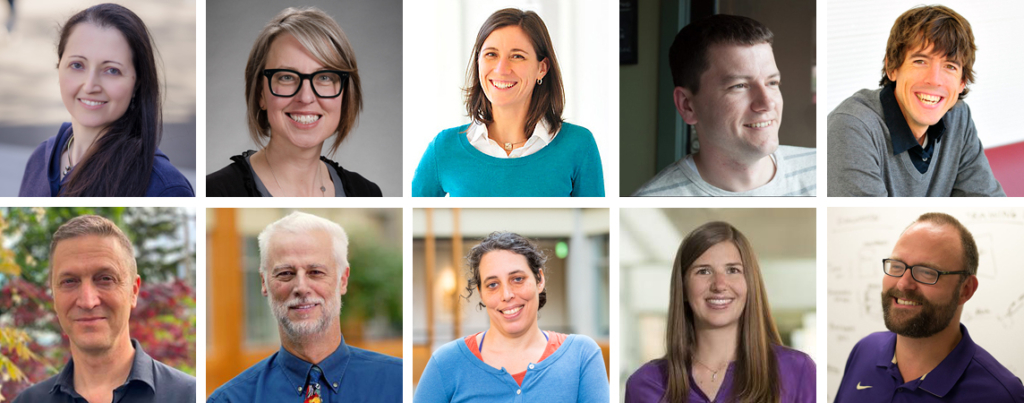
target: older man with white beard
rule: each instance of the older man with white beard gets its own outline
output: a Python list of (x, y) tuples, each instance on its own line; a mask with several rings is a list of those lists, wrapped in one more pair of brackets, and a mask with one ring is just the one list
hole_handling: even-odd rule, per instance
[(295, 212), (268, 226), (258, 236), (262, 293), (266, 296), (278, 322), (282, 347), (278, 352), (251, 367), (218, 389), (208, 398), (208, 402), (301, 402), (306, 403), (349, 402), (399, 402), (402, 398), (402, 363), (400, 359), (346, 345), (340, 327), (341, 296), (347, 293), (349, 270), (347, 258), (347, 235), (338, 224), (310, 214)]

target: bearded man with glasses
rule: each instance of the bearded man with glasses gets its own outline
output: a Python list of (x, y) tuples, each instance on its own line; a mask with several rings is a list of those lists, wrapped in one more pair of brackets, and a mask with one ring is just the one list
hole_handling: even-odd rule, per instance
[(954, 217), (940, 213), (928, 213), (921, 216), (902, 233), (889, 258), (883, 260), (883, 289), (881, 296), (885, 324), (889, 331), (874, 333), (859, 341), (850, 353), (835, 402), (916, 402), (939, 401), (1024, 402), (1024, 384), (985, 350), (973, 342), (966, 328), (960, 321), (963, 305), (972, 298), (979, 285), (977, 274), (979, 264), (978, 249), (971, 233)]

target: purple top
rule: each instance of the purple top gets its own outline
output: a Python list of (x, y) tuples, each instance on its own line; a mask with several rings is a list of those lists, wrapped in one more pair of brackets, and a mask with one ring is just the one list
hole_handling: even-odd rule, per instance
[[(816, 367), (814, 362), (806, 353), (780, 346), (774, 346), (774, 351), (779, 364), (779, 370), (782, 402), (816, 402)], [(631, 375), (626, 384), (625, 403), (654, 403), (661, 402), (667, 386), (667, 378), (664, 361), (659, 359), (648, 362)], [(735, 363), (730, 363), (722, 380), (722, 384), (715, 399), (711, 401), (698, 387), (691, 387), (687, 402), (727, 402), (730, 398)], [(690, 385), (697, 385), (691, 376), (689, 380)]]
[(894, 332), (878, 332), (867, 336), (856, 344), (849, 356), (835, 402), (1024, 402), (1024, 386), (1021, 381), (972, 340), (965, 326), (960, 324), (962, 338), (955, 348), (942, 360), (938, 366), (920, 378), (904, 383), (897, 364), (893, 362), (895, 350), (896, 336)]

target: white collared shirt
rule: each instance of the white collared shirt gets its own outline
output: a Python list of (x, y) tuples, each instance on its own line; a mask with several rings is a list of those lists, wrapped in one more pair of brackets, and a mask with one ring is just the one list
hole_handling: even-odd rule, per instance
[(474, 121), (467, 131), (467, 139), (472, 146), (479, 151), (490, 156), (498, 158), (517, 158), (526, 156), (537, 152), (550, 143), (554, 136), (549, 133), (549, 127), (544, 118), (535, 127), (533, 133), (523, 146), (515, 149), (510, 153), (506, 155), (503, 145), (489, 138), (487, 127), (482, 123)]

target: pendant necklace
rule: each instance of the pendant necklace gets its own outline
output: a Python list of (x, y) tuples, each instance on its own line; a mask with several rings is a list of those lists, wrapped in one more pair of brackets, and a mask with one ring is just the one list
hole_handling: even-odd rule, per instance
[(712, 381), (715, 382), (717, 377), (718, 372), (725, 368), (720, 368), (720, 369), (716, 371), (700, 361), (695, 358), (694, 359), (695, 363), (696, 362), (707, 369), (712, 372)]

